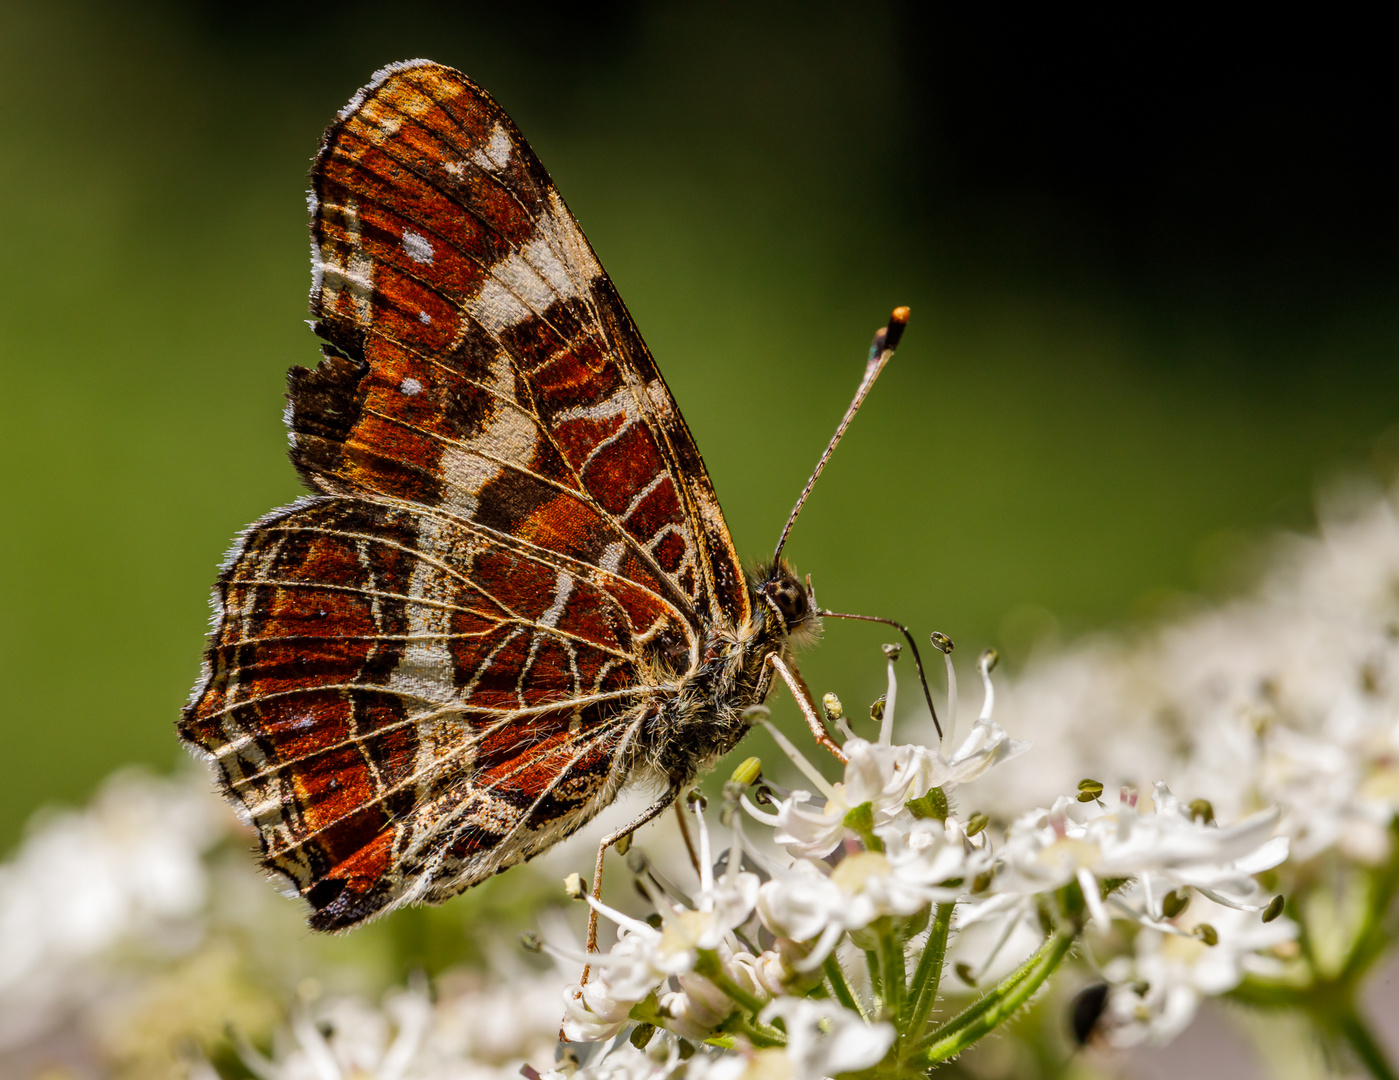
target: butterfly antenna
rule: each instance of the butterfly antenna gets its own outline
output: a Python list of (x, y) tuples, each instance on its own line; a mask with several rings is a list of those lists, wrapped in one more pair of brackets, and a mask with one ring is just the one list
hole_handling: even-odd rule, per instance
[(898, 629), (906, 639), (913, 655), (918, 675), (929, 711), (940, 739), (943, 733), (934, 707), (917, 646), (908, 628), (894, 620), (881, 617), (847, 613), (839, 613), (819, 608), (816, 614), (827, 617), (875, 622), (887, 625)]
[(895, 351), (906, 326), (910, 308), (902, 306), (894, 309), (886, 326), (879, 329), (874, 336), (863, 378), (856, 393), (836, 431), (818, 462), (789, 517), (779, 539), (773, 561), (775, 565), (779, 560), (791, 529), (822, 471), (877, 378)]

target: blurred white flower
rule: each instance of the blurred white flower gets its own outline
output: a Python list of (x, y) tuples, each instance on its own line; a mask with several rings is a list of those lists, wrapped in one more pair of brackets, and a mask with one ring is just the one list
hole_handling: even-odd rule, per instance
[(105, 986), (103, 957), (115, 947), (180, 953), (198, 944), (200, 928), (195, 918), (206, 900), (207, 876), (201, 857), (225, 833), (231, 818), (207, 790), (208, 777), (160, 779), (135, 770), (114, 774), (86, 809), (62, 811), (38, 821), (14, 857), (0, 866), (0, 1049), (34, 1037)]
[[(1113, 958), (1103, 969), (1112, 986), (1107, 1012), (1100, 1028), (1110, 1043), (1122, 1047), (1143, 1043), (1164, 1043), (1180, 1033), (1192, 1021), (1202, 998), (1219, 996), (1237, 987), (1247, 974), (1278, 975), (1283, 965), (1270, 951), (1290, 943), (1297, 935), (1297, 926), (1285, 917), (1266, 924), (1245, 911), (1224, 907), (1196, 898), (1179, 929), (1144, 929), (1135, 936), (1133, 954)], [(1218, 939), (1212, 946), (1191, 929), (1208, 925)]]
[(1399, 528), (1392, 497), (1354, 499), (1347, 508), (1322, 507), (1320, 537), (1289, 539), (1276, 545), (1271, 570), (1253, 597), (1189, 616), (1133, 641), (1094, 638), (1059, 656), (1034, 661), (1023, 675), (1001, 691), (1001, 712), (1037, 742), (1034, 758), (996, 770), (981, 790), (1006, 814), (1047, 803), (1086, 776), (1108, 784), (1139, 784), (1166, 775), (1176, 787), (1207, 798), (1222, 817), (1236, 819), (1273, 805), (1282, 811), (1278, 832), (1292, 841), (1292, 858), (1305, 860), (1332, 848), (1361, 863), (1381, 863), (1389, 854), (1388, 824), (1399, 810), (1399, 591)]
[(789, 998), (774, 1000), (762, 1013), (760, 1019), (768, 1022), (781, 1017), (786, 1030), (785, 1055), (792, 1080), (816, 1080), (872, 1067), (882, 1059), (893, 1043), (896, 1034), (892, 1025), (884, 1022), (869, 1023), (830, 999)]

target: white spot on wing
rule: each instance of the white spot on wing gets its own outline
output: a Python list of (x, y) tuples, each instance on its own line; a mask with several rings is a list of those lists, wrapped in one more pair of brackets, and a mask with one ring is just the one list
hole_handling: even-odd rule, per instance
[(540, 619), (540, 624), (551, 629), (556, 627), (574, 588), (574, 579), (569, 575), (561, 571), (556, 576), (556, 589), (551, 607), (543, 613)]
[(432, 320), (430, 315), (424, 311), (420, 311), (418, 314), (418, 318), (421, 323), (425, 325), (431, 324)]
[(361, 247), (361, 228), (357, 202), (349, 198), (342, 207), (325, 206), (321, 215), (328, 221), (338, 210), (347, 236), (343, 242), (329, 238), (314, 249), (313, 277), (322, 287), (321, 303), (324, 310), (334, 311), (341, 291), (349, 293), (355, 321), (362, 327), (368, 327), (372, 320), (373, 261)]
[(489, 171), (501, 171), (508, 165), (512, 152), (512, 148), (510, 138), (501, 125), (497, 123), (493, 128), (490, 141), (472, 154), (472, 159), (478, 166)]
[(601, 569), (613, 574), (618, 572), (624, 551), (624, 544), (620, 541), (616, 541), (605, 548), (599, 565)]
[(430, 265), (434, 263), (435, 254), (432, 244), (425, 236), (411, 230), (405, 230), (402, 237), (402, 247), (407, 255), (416, 262)]
[(531, 312), (520, 299), (494, 278), (488, 278), (483, 284), (480, 292), (465, 304), (468, 313), (490, 334), (497, 335), (503, 330), (519, 323), (528, 318)]
[(578, 419), (605, 420), (620, 416), (632, 421), (637, 418), (636, 401), (630, 389), (624, 386), (605, 399), (590, 405), (573, 407), (555, 414), (553, 420), (557, 423)]
[(413, 396), (419, 394), (423, 388), (423, 384), (418, 380), (408, 376), (401, 381), (399, 388), (402, 393), (407, 396)]
[(449, 174), (458, 179), (463, 178), (466, 170), (464, 162), (458, 161), (448, 161), (443, 163), (443, 169)]

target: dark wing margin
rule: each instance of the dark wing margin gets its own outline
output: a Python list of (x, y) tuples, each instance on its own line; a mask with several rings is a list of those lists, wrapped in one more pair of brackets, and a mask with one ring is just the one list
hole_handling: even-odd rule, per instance
[[(701, 457), (636, 327), (544, 168), (504, 111), (466, 75), (426, 61), (408, 61), (382, 70), (329, 127), (312, 170), (313, 311), (316, 331), (331, 344), (319, 369), (291, 372), (292, 459), (314, 490), (386, 496), (434, 505), (499, 532), (514, 533), (564, 517), (578, 501), (588, 502), (675, 585), (674, 602), (693, 619), (741, 625), (750, 614), (746, 583)], [(574, 536), (561, 539), (571, 554), (601, 567), (617, 556), (614, 537), (593, 537), (586, 551)]]

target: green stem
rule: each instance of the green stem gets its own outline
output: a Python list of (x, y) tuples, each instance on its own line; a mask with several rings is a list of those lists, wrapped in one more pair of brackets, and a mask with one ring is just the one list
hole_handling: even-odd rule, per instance
[(1333, 1016), (1331, 1022), (1332, 1029), (1342, 1038), (1368, 1073), (1377, 1080), (1399, 1080), (1399, 1076), (1388, 1062), (1383, 1049), (1374, 1038), (1368, 1026), (1355, 1009), (1351, 1007)]
[(1399, 889), (1399, 817), (1390, 826), (1392, 855), (1388, 864), (1372, 877), (1367, 902), (1366, 918), (1361, 931), (1352, 945), (1341, 970), (1334, 981), (1354, 986), (1393, 940), (1393, 928), (1389, 924), (1389, 913)]
[(958, 1054), (1006, 1021), (1036, 993), (1068, 953), (1074, 943), (1075, 935), (1061, 931), (1054, 936), (1016, 972), (1009, 976), (974, 1005), (935, 1031), (917, 1047), (919, 1066), (928, 1067)]
[(954, 903), (939, 904), (910, 987), (909, 1007), (898, 1026), (908, 1039), (913, 1040), (921, 1035), (935, 1003), (945, 957)]
[(707, 979), (738, 1004), (756, 1016), (768, 1003), (768, 999), (756, 996), (733, 980), (719, 960), (717, 953), (709, 950), (699, 950), (695, 969), (696, 973)]
[(903, 1012), (905, 1006), (906, 962), (902, 943), (893, 925), (893, 920), (886, 916), (879, 920), (879, 944), (880, 980), (884, 990), (884, 1015), (892, 1021)]
[(842, 1005), (858, 1014), (864, 1019), (868, 1019), (865, 1011), (854, 995), (849, 986), (834, 952), (828, 955), (823, 963), (823, 971), (834, 996)]

